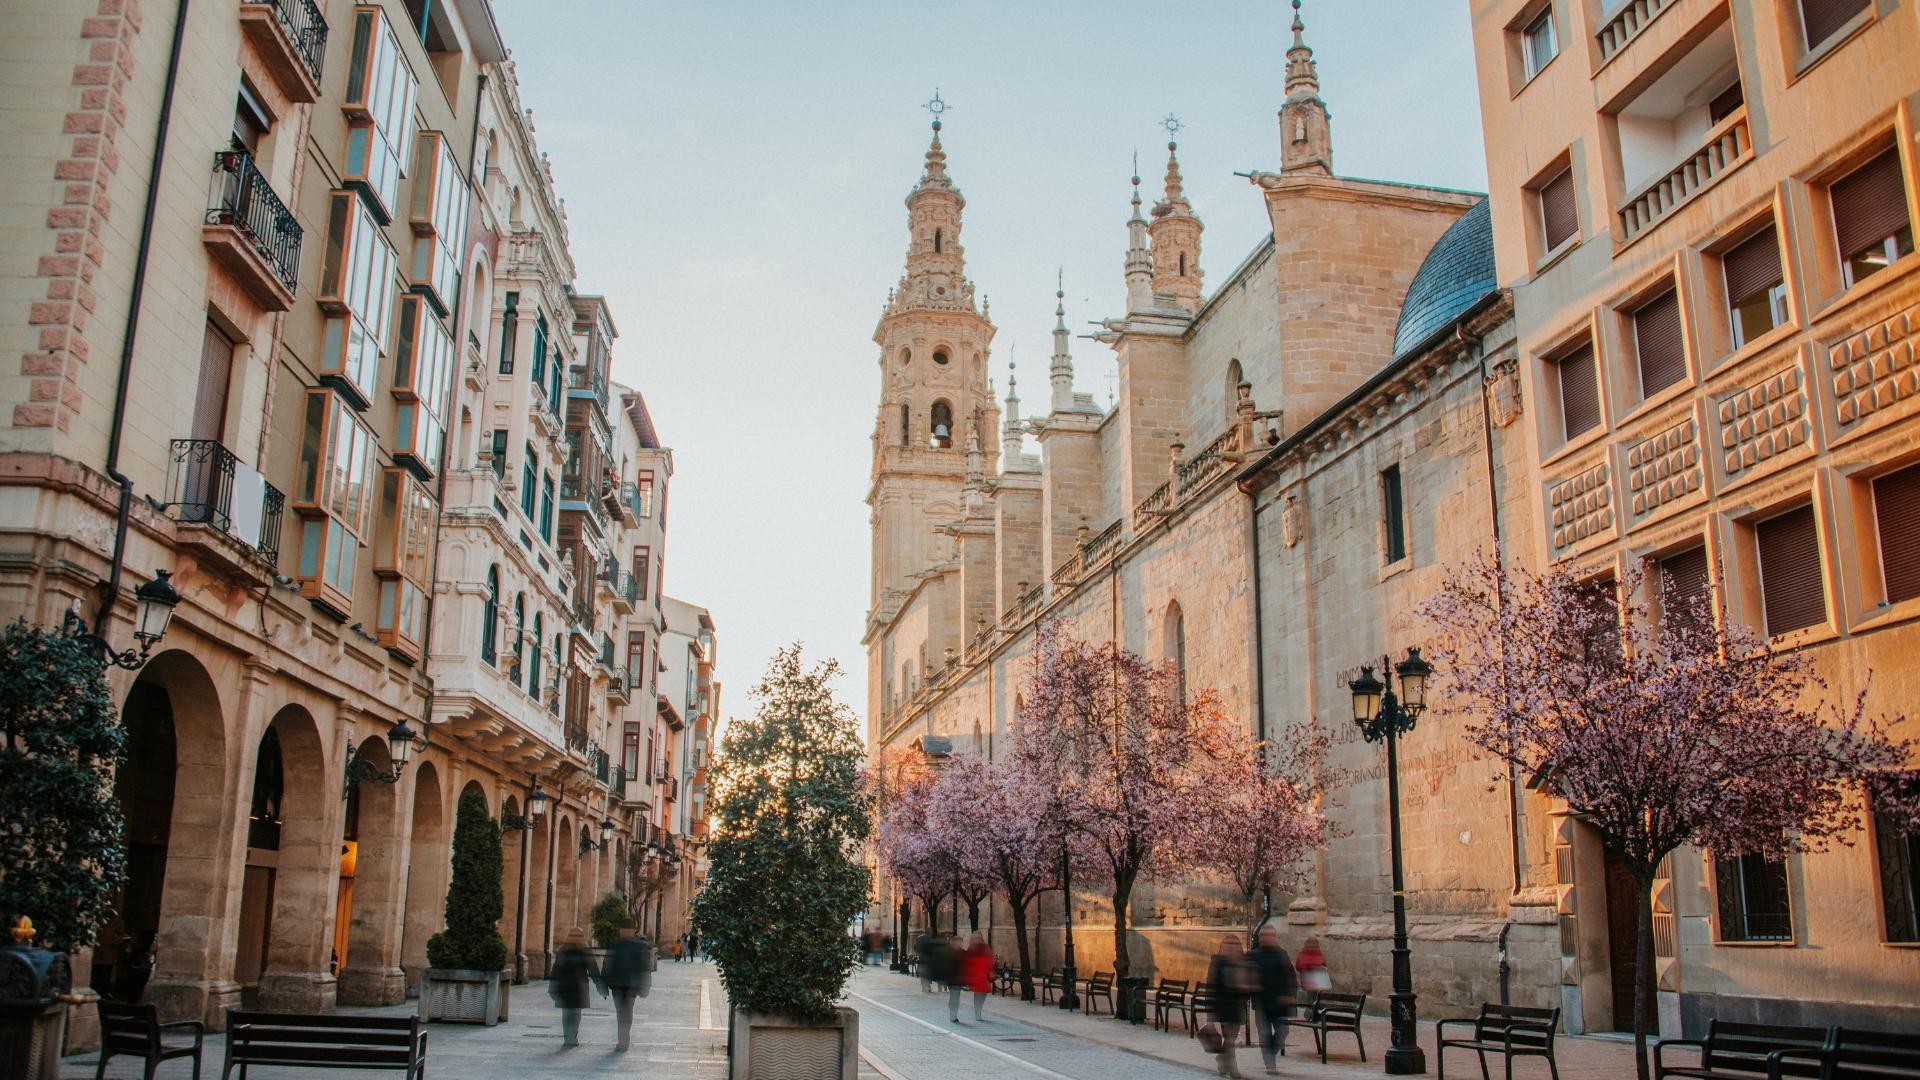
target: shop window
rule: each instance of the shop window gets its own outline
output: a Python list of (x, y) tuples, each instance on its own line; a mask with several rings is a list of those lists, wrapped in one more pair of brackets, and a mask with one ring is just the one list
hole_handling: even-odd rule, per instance
[(1736, 349), (1760, 337), (1788, 320), (1786, 291), (1778, 235), (1770, 220), (1761, 230), (1724, 252), (1721, 258), (1733, 343)]
[(1686, 360), (1677, 292), (1670, 287), (1654, 298), (1638, 306), (1630, 314), (1637, 357), (1642, 397), (1649, 397), (1686, 378)]
[(1400, 466), (1396, 463), (1380, 473), (1382, 543), (1385, 563), (1389, 565), (1399, 562), (1407, 557), (1407, 544), (1402, 481)]
[(351, 407), (329, 390), (316, 389), (307, 391), (295, 507), (301, 518), (301, 543), (296, 575), (302, 594), (343, 616), (351, 612), (354, 577), (373, 496), (375, 436)]
[(411, 152), (417, 82), (406, 62), (402, 48), (382, 8), (369, 5), (353, 8), (347, 91), (341, 104), (349, 119), (347, 149), (342, 170), (343, 179), (356, 186), (382, 225), (390, 223), (398, 206), (398, 183), (407, 168), (401, 154)]
[[(1920, 943), (1920, 832), (1913, 831), (1895, 815), (1876, 808), (1873, 821), (1876, 859), (1886, 942)], [(1910, 784), (1920, 780), (1908, 779)]]
[(1920, 596), (1920, 464), (1875, 479), (1872, 486), (1875, 520), (1886, 603), (1892, 604)]
[(1591, 340), (1586, 340), (1551, 363), (1557, 376), (1564, 440), (1570, 441), (1601, 424), (1601, 412), (1595, 355)]
[(375, 630), (382, 645), (409, 660), (418, 661), (425, 640), (428, 585), (430, 581), (436, 505), (430, 491), (405, 469), (391, 468), (382, 471), (381, 503), (374, 536), (374, 570), (380, 584)]
[(396, 460), (410, 468), (423, 479), (430, 479), (438, 468), (445, 441), (445, 427), (456, 357), (454, 341), (420, 295), (409, 295), (401, 299), (396, 340), (393, 395), (397, 400), (393, 453)]
[(1754, 528), (1758, 557), (1765, 630), (1770, 637), (1822, 623), (1827, 617), (1815, 512), (1811, 505), (1805, 505), (1759, 522)]
[(316, 300), (331, 317), (326, 320), (318, 369), (321, 377), (339, 388), (358, 409), (369, 405), (392, 320), (397, 254), (380, 226), (351, 192), (334, 190), (328, 197), (328, 225), (321, 280)]
[(1715, 886), (1719, 918), (1719, 940), (1730, 942), (1791, 941), (1792, 923), (1785, 861), (1750, 854), (1715, 858)]
[(460, 278), (457, 250), (464, 239), (469, 187), (458, 168), (449, 140), (439, 131), (420, 132), (415, 145), (415, 175), (410, 216), (414, 239), (409, 277), (412, 288), (427, 297), (441, 316), (450, 316), (457, 301)]
[(1914, 251), (1914, 240), (1897, 151), (1891, 147), (1830, 185), (1828, 192), (1844, 283), (1848, 288)]

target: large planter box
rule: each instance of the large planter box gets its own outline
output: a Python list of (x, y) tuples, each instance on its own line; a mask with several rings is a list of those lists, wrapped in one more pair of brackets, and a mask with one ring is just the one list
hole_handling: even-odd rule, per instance
[(507, 1018), (509, 973), (502, 971), (493, 972), (465, 969), (444, 969), (430, 968), (423, 971), (418, 999), (418, 1016), (422, 1021), (479, 1023), (492, 1026)]
[(784, 1017), (749, 1014), (736, 1009), (732, 1011), (730, 1080), (858, 1080), (858, 1013), (844, 1006), (836, 1010), (836, 1021), (818, 1025), (802, 1024)]

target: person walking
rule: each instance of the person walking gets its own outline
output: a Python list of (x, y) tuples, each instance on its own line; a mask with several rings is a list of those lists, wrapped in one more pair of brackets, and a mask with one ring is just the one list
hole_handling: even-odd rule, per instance
[(954, 938), (941, 937), (935, 940), (932, 980), (946, 989), (949, 1003), (950, 1022), (960, 1023), (959, 1008), (962, 985), (961, 968), (962, 952)]
[(937, 940), (930, 928), (921, 933), (915, 943), (918, 973), (923, 993), (931, 993), (937, 946)]
[(1211, 1017), (1219, 1030), (1220, 1042), (1216, 1051), (1216, 1069), (1220, 1075), (1239, 1078), (1236, 1044), (1245, 1019), (1246, 1001), (1254, 984), (1238, 935), (1230, 935), (1223, 939), (1209, 966), (1208, 977)]
[(702, 941), (698, 931), (689, 929), (688, 934), (688, 962), (697, 962), (700, 958), (700, 953), (702, 946)]
[(625, 1053), (629, 1048), (635, 998), (648, 996), (653, 971), (657, 968), (657, 958), (651, 945), (639, 940), (632, 925), (622, 926), (618, 937), (609, 946), (602, 982), (602, 994), (611, 993), (616, 1011), (617, 1035), (616, 1051)]
[(549, 972), (549, 994), (562, 1015), (563, 1049), (577, 1047), (581, 1010), (589, 1006), (589, 986), (601, 980), (597, 966), (586, 948), (587, 937), (583, 929), (575, 928), (569, 930)]
[(1298, 988), (1293, 961), (1280, 943), (1278, 928), (1269, 924), (1260, 928), (1256, 947), (1246, 956), (1257, 984), (1255, 1022), (1267, 1074), (1277, 1074), (1277, 1056), (1285, 1054), (1290, 1020), (1297, 1000)]
[(994, 954), (982, 935), (975, 933), (961, 960), (961, 980), (973, 996), (973, 1009), (977, 1022), (984, 1022), (983, 1010), (985, 1001), (992, 989)]

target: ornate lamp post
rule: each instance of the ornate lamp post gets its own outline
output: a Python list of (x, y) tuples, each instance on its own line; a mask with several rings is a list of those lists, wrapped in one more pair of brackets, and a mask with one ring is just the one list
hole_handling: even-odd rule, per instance
[(1062, 992), (1059, 1003), (1061, 1009), (1071, 1011), (1080, 1007), (1077, 992), (1077, 972), (1074, 949), (1071, 880), (1071, 862), (1066, 841), (1063, 836), (1061, 847), (1061, 870), (1064, 920), (1063, 925), (1064, 934), (1062, 984)]
[(424, 747), (428, 740), (424, 733), (417, 735), (404, 719), (389, 728), (387, 735), (392, 768), (383, 771), (358, 753), (357, 746), (350, 743), (347, 749), (343, 800), (351, 789), (363, 782), (373, 781), (389, 784), (397, 784), (416, 746)]
[(154, 578), (134, 590), (137, 604), (133, 634), (140, 648), (115, 651), (103, 637), (92, 632), (80, 613), (78, 599), (64, 617), (63, 628), (67, 636), (89, 644), (105, 663), (132, 670), (143, 667), (153, 646), (164, 636), (175, 608), (183, 599), (170, 581), (170, 570), (156, 570)]
[(530, 842), (528, 835), (544, 815), (549, 804), (549, 795), (541, 788), (537, 776), (532, 783), (525, 802), (524, 814), (501, 813), (502, 828), (521, 832), (520, 850), (514, 935), (515, 983), (524, 983), (525, 884)]
[[(1420, 655), (1418, 648), (1410, 648), (1405, 659), (1390, 669), (1400, 677), (1401, 695), (1396, 697), (1390, 682), (1375, 677), (1373, 667), (1363, 665), (1360, 677), (1350, 682), (1354, 720), (1367, 742), (1386, 742), (1394, 923), (1392, 954), (1392, 987), (1389, 995), (1391, 1044), (1384, 1057), (1386, 1074), (1421, 1074), (1425, 1072), (1424, 1051), (1418, 1046), (1416, 996), (1412, 988), (1410, 959), (1405, 910), (1397, 747), (1398, 736), (1412, 730), (1425, 705), (1426, 682), (1433, 669)], [(1383, 656), (1381, 670), (1387, 676), (1391, 659)]]

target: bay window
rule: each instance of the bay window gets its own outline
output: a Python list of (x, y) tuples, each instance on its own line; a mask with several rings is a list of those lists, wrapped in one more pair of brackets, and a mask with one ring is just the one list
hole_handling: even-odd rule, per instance
[(294, 507), (301, 517), (301, 542), (295, 577), (303, 595), (344, 616), (351, 612), (354, 575), (373, 497), (375, 440), (372, 431), (339, 396), (324, 388), (307, 391)]
[(376, 631), (381, 645), (409, 660), (418, 660), (425, 640), (427, 605), (426, 590), (430, 575), (436, 505), (429, 490), (404, 468), (382, 469), (380, 510), (375, 533), (375, 572), (380, 581)]
[(327, 234), (320, 287), (316, 297), (320, 307), (330, 315), (325, 324), (318, 369), (322, 378), (337, 386), (357, 408), (366, 409), (377, 378), (380, 360), (386, 344), (393, 308), (392, 288), (397, 262), (396, 252), (362, 201), (346, 190), (329, 193)]
[(457, 300), (460, 275), (456, 252), (464, 234), (468, 202), (468, 186), (460, 174), (451, 146), (443, 133), (429, 130), (418, 135), (415, 151), (415, 179), (410, 220), (415, 236), (409, 277), (412, 288), (428, 298), (442, 316), (450, 314)]
[(400, 302), (392, 395), (397, 399), (394, 456), (423, 479), (431, 478), (437, 470), (445, 440), (445, 427), (455, 360), (455, 342), (420, 295), (407, 295)]
[(353, 8), (347, 91), (342, 106), (349, 119), (348, 138), (342, 177), (359, 188), (382, 225), (392, 222), (397, 207), (398, 183), (407, 170), (400, 154), (413, 143), (413, 111), (418, 82), (408, 66), (394, 29), (380, 6), (364, 5)]

